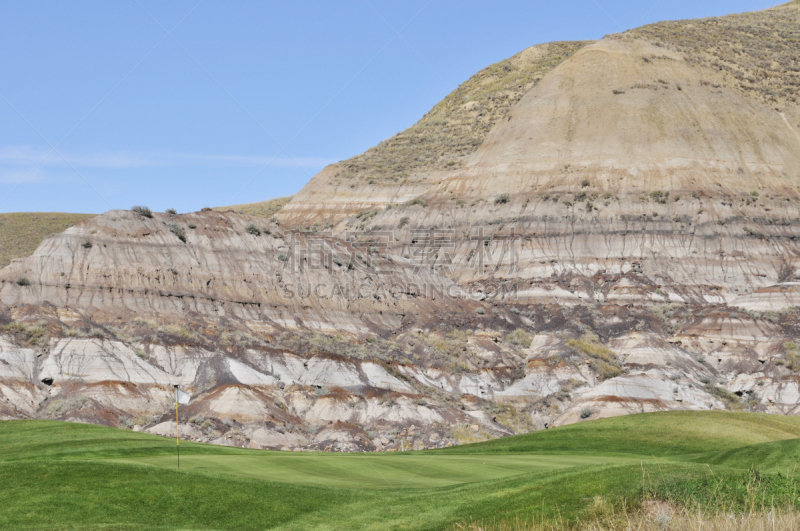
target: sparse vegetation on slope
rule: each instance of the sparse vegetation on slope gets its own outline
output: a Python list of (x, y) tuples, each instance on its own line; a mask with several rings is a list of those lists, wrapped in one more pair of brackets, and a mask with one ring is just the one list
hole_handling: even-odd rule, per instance
[(395, 183), (410, 177), (416, 172), (455, 169), (462, 165), (465, 157), (474, 153), (494, 124), (506, 115), (511, 107), (552, 69), (591, 41), (555, 42), (532, 47), (508, 59), (485, 68), (457, 88), (413, 126), (362, 154), (340, 163), (338, 178), (363, 182)]
[(760, 11), (689, 21), (667, 21), (649, 25), (627, 32), (632, 36), (644, 39), (658, 45), (672, 47), (684, 53), (687, 59), (722, 72), (737, 86), (748, 94), (773, 106), (786, 107), (796, 104), (800, 86), (800, 2), (794, 1), (779, 7)]
[(0, 268), (5, 267), (15, 258), (21, 258), (31, 255), (36, 249), (43, 239), (52, 234), (58, 233), (83, 220), (94, 216), (89, 214), (45, 213), (34, 212), (36, 213), (12, 213), (0, 214)]
[(231, 210), (243, 214), (270, 219), (288, 203), (293, 198), (291, 196), (260, 202), (236, 205), (224, 207), (215, 207), (213, 210), (225, 212)]

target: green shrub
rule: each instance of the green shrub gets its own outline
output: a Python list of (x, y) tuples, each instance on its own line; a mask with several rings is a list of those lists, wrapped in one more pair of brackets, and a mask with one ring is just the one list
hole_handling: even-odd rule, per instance
[(83, 248), (85, 249), (89, 249), (93, 247), (93, 245), (91, 241), (85, 241), (82, 245)]
[(669, 197), (669, 192), (665, 192), (658, 190), (650, 193), (650, 197), (655, 201), (661, 204), (666, 204)]
[(525, 348), (529, 348), (532, 343), (532, 337), (524, 330), (519, 328), (508, 334), (507, 339), (510, 343), (521, 346)]
[(398, 225), (397, 224), (398, 229), (402, 228), (407, 225), (410, 221), (410, 218), (406, 216), (400, 219)]
[(256, 236), (260, 236), (261, 234), (261, 230), (255, 225), (251, 223), (251, 224), (247, 225), (245, 231), (250, 234)]
[(615, 353), (611, 350), (599, 344), (599, 338), (595, 335), (591, 333), (587, 333), (580, 339), (570, 339), (566, 342), (568, 347), (577, 352), (582, 353), (598, 360), (593, 366), (598, 376), (603, 380), (612, 378), (622, 374), (623, 370), (619, 362)]
[(169, 230), (183, 242), (185, 243), (187, 240), (186, 235), (184, 230), (181, 226), (176, 223), (169, 223), (167, 226)]
[(726, 405), (732, 409), (739, 409), (741, 405), (740, 398), (735, 394), (713, 383), (709, 383), (705, 385), (705, 390), (710, 394), (722, 400)]
[(783, 344), (785, 352), (785, 364), (790, 370), (795, 371), (800, 371), (800, 347), (797, 343), (793, 342), (787, 342)]
[(607, 380), (613, 378), (622, 374), (622, 368), (618, 365), (605, 362), (605, 361), (600, 360), (595, 363), (595, 369), (597, 374), (601, 380)]
[(45, 333), (45, 328), (42, 326), (29, 326), (22, 323), (13, 322), (4, 326), (0, 326), (0, 331), (10, 333), (15, 339), (19, 343), (23, 345), (34, 346), (42, 344)]
[(191, 229), (196, 229), (196, 224), (193, 222), (189, 222), (187, 225), (188, 228)]
[(170, 208), (166, 210), (165, 213), (171, 215), (176, 215), (177, 213), (176, 209), (172, 208)]
[(17, 279), (16, 284), (23, 287), (25, 286), (29, 286), (30, 285), (30, 281), (25, 277), (21, 277)]
[(586, 406), (580, 409), (580, 418), (582, 419), (586, 419), (594, 415), (594, 410), (590, 407)]
[(147, 218), (151, 218), (153, 217), (153, 213), (152, 212), (148, 207), (144, 206), (133, 206), (132, 211), (142, 216)]
[(416, 198), (410, 202), (409, 205), (413, 206), (415, 205), (419, 205), (423, 207), (427, 207), (428, 203), (420, 198)]
[(356, 216), (357, 219), (362, 219), (366, 221), (367, 220), (377, 215), (377, 211), (375, 210), (366, 210), (358, 213)]
[(567, 340), (567, 346), (575, 351), (580, 352), (595, 358), (608, 362), (617, 362), (617, 355), (611, 350), (606, 348), (599, 344), (597, 337), (592, 334), (586, 334), (580, 339), (571, 339)]
[(511, 198), (509, 194), (504, 193), (495, 198), (494, 203), (497, 204), (506, 204), (510, 202)]

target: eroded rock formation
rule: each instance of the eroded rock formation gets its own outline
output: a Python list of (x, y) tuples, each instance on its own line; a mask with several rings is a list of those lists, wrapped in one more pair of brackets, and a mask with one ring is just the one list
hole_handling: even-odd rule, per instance
[(758, 13), (650, 26), (590, 43), (557, 43), (534, 47), (473, 77), (410, 129), (358, 157), (326, 168), (269, 220), (228, 212), (144, 216), (120, 210), (89, 219), (43, 242), (33, 256), (12, 263), (0, 273), (0, 416), (72, 419), (172, 435), (171, 385), (179, 384), (196, 397), (182, 412), (183, 434), (193, 439), (254, 448), (385, 450), (443, 446), (606, 416), (672, 409), (740, 409), (796, 415), (800, 396), (800, 262), (800, 108), (796, 101), (796, 63), (800, 53), (800, 2)]

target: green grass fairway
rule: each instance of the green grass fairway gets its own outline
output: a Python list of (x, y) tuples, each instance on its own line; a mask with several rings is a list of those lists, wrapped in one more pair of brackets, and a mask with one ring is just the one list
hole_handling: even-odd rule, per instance
[[(600, 463), (617, 464), (639, 462), (630, 458), (583, 456), (501, 455), (469, 456), (402, 454), (319, 454), (264, 452), (263, 455), (191, 455), (181, 457), (181, 470), (207, 472), (296, 484), (332, 487), (383, 489), (403, 489), (446, 486), (497, 479), (532, 472), (545, 472), (570, 467), (596, 465)], [(146, 464), (169, 468), (176, 468), (176, 456), (163, 455), (120, 460), (116, 462)]]
[(593, 516), (598, 495), (610, 505), (634, 505), (645, 494), (675, 501), (730, 508), (756, 501), (796, 507), (800, 504), (795, 478), (800, 456), (800, 418), (736, 413), (670, 412), (608, 419), (439, 451), (368, 454), (289, 453), (226, 448), (185, 442), (181, 444), (181, 471), (176, 470), (174, 440), (144, 434), (89, 425), (44, 421), (1, 421), (0, 425), (0, 529), (440, 529), (472, 519), (488, 522), (536, 516), (574, 521)]

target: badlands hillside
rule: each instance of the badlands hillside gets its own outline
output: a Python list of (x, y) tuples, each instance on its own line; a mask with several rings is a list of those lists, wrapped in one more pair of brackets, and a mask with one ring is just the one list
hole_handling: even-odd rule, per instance
[(289, 200), (183, 214), (114, 211), (79, 222), (0, 271), (0, 414), (5, 418), (51, 418), (104, 424), (171, 435), (171, 386), (179, 383), (196, 397), (182, 412), (182, 432), (191, 439), (256, 448), (379, 450), (445, 446), (597, 418), (646, 411), (732, 409), (796, 415), (800, 397), (800, 65), (800, 1), (764, 11), (703, 20), (659, 23), (591, 42), (540, 44), (474, 75), (409, 129), (354, 158), (327, 167)]

